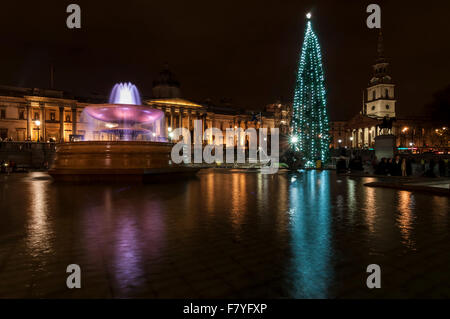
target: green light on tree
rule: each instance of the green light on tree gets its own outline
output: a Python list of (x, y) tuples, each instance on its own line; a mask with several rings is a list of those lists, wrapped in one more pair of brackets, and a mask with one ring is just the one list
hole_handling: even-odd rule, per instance
[(326, 96), (324, 74), (320, 49), (317, 37), (313, 31), (310, 19), (311, 15), (307, 14), (308, 20), (300, 58), (293, 103), (293, 115), (291, 124), (292, 130), (291, 144), (295, 151), (299, 151), (303, 154), (303, 158), (306, 167), (314, 167), (315, 161), (319, 159), (325, 164), (329, 159), (329, 145), (330, 141), (329, 130), (329, 123), (326, 104)]

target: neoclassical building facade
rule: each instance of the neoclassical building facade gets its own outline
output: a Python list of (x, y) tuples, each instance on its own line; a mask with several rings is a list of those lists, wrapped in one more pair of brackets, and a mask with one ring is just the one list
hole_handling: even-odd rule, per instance
[(83, 134), (84, 127), (78, 123), (82, 123), (81, 112), (86, 103), (80, 102), (61, 91), (46, 89), (13, 87), (11, 86), (0, 86), (0, 137), (2, 140), (9, 139), (15, 141), (45, 141), (49, 140), (60, 141), (68, 141), (70, 136), (74, 134)]
[[(106, 97), (84, 98), (75, 97), (65, 92), (51, 89), (26, 88), (7, 86), (0, 86), (0, 138), (16, 141), (49, 141), (60, 142), (87, 138), (88, 122), (83, 110), (88, 105), (106, 103)], [(179, 83), (168, 69), (164, 69), (159, 75), (158, 79), (154, 81), (152, 91), (152, 98), (143, 98), (143, 104), (162, 110), (165, 115), (165, 135), (169, 138), (174, 129), (180, 127), (186, 128), (192, 132), (195, 120), (202, 120), (202, 132), (211, 127), (222, 129), (224, 137), (227, 128), (267, 128), (270, 134), (270, 128), (279, 127), (283, 132), (287, 132), (290, 119), (289, 107), (280, 103), (269, 105), (264, 111), (243, 109), (239, 109), (228, 104), (214, 104), (210, 102), (198, 103), (182, 98)], [(239, 143), (246, 143), (245, 136), (240, 140), (235, 139), (222, 142), (228, 146)], [(208, 137), (206, 143), (212, 143), (212, 137)], [(104, 134), (101, 139), (107, 138)]]

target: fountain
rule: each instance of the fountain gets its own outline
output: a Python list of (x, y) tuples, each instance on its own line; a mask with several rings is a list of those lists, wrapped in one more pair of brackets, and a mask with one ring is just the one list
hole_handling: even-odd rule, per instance
[[(109, 104), (104, 104), (92, 105), (85, 107), (84, 112), (89, 128), (90, 128), (85, 140), (102, 140), (102, 139), (127, 141), (138, 140), (147, 140), (168, 141), (162, 133), (164, 124), (164, 113), (160, 110), (141, 105), (141, 101), (139, 93), (135, 85), (128, 83), (118, 83), (113, 88), (109, 100)], [(100, 133), (106, 133), (106, 135), (99, 136)], [(93, 133), (96, 132), (97, 136)]]
[(144, 181), (161, 177), (166, 178), (175, 174), (192, 175), (199, 170), (180, 164), (172, 163), (170, 156), (173, 143), (168, 144), (164, 125), (165, 121), (164, 114), (161, 110), (142, 105), (139, 93), (135, 85), (128, 83), (118, 83), (112, 89), (108, 104), (99, 104), (86, 106), (83, 112), (83, 117), (87, 127), (83, 141), (79, 141), (59, 144), (57, 147), (55, 161), (48, 173), (57, 180), (72, 181), (107, 181), (122, 180)]

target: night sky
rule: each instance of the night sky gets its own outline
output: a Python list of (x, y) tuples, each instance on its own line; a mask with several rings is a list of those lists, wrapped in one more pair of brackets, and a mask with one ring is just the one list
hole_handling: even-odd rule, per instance
[[(55, 69), (55, 88), (81, 95), (92, 93), (107, 95), (115, 82), (130, 81), (137, 85), (143, 95), (150, 95), (153, 82), (166, 61), (181, 83), (183, 97), (201, 102), (208, 98), (217, 101), (222, 98), (230, 98), (236, 106), (244, 108), (260, 108), (279, 99), (285, 102), (292, 102), (297, 65), (304, 34), (306, 12), (311, 11), (313, 15), (313, 26), (319, 38), (324, 59), (329, 110), (332, 120), (348, 119), (361, 110), (363, 90), (370, 79), (371, 65), (376, 57), (377, 31), (366, 28), (366, 5), (377, 2), (382, 8), (382, 23), (386, 55), (390, 58), (393, 79), (397, 86), (397, 116), (426, 113), (424, 106), (432, 100), (432, 94), (450, 84), (450, 6), (448, 1), (415, 2), (411, 1), (219, 1), (91, 1), (17, 1), (2, 2), (0, 10), (0, 84), (30, 87), (49, 87), (49, 65), (53, 62)], [(71, 3), (80, 4), (82, 14), (82, 29), (66, 29), (66, 6)]]

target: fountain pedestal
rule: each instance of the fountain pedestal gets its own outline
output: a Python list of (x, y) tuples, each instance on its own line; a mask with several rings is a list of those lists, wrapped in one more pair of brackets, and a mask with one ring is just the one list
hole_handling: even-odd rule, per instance
[(375, 137), (375, 143), (374, 147), (375, 151), (375, 155), (379, 160), (382, 158), (393, 158), (394, 156), (396, 147), (395, 142), (396, 139), (394, 135), (382, 135)]
[(182, 164), (173, 164), (170, 158), (173, 143), (137, 141), (90, 141), (86, 142), (65, 143), (57, 145), (56, 155), (53, 167), (49, 170), (49, 174), (55, 179), (61, 181), (139, 181), (166, 180), (172, 177), (177, 178), (181, 175), (194, 175), (199, 169), (188, 167)]

